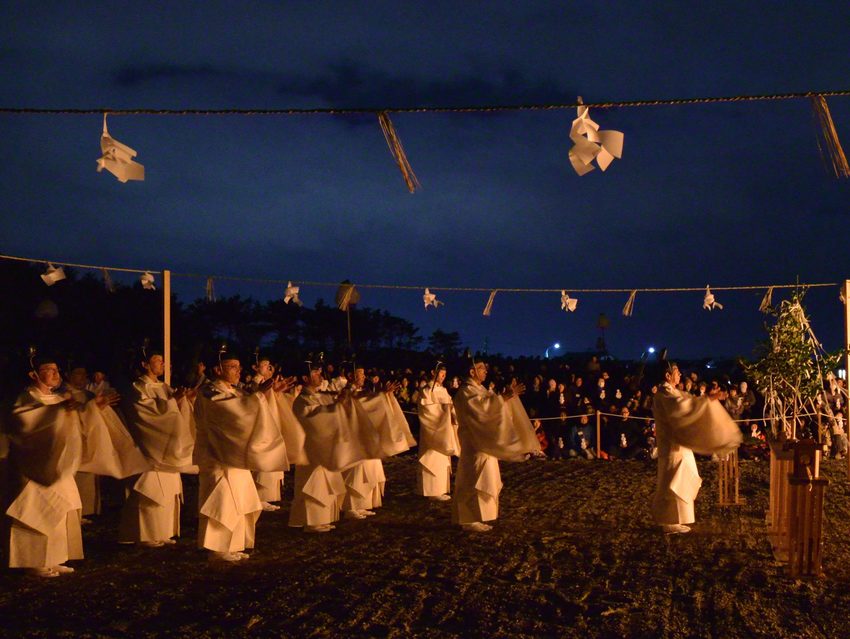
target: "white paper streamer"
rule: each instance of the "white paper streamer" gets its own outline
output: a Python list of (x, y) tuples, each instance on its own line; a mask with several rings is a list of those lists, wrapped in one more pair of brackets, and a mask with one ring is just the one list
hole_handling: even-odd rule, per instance
[(436, 295), (430, 292), (429, 288), (425, 288), (423, 299), (425, 310), (430, 306), (432, 306), (436, 309), (440, 306), (444, 305), (444, 303), (436, 298)]
[(715, 296), (711, 292), (709, 287), (707, 284), (703, 304), (703, 308), (710, 311), (716, 308), (722, 310), (724, 306), (715, 300)]
[(491, 314), (492, 308), (496, 294), (499, 290), (493, 290), (490, 294), (486, 305), (483, 312), (483, 316), (490, 316)]
[(101, 142), (102, 156), (97, 161), (97, 171), (101, 172), (104, 168), (115, 176), (120, 182), (125, 183), (129, 180), (144, 180), (144, 166), (132, 160), (138, 154), (135, 150), (119, 142), (110, 136), (107, 129), (107, 115), (104, 114)]
[(577, 306), (578, 300), (569, 296), (565, 290), (561, 290), (561, 309), (567, 312), (574, 312)]

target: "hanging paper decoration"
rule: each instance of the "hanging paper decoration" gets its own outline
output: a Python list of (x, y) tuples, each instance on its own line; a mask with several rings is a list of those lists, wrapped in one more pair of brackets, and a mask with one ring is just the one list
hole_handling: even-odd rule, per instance
[(52, 263), (48, 263), (47, 269), (41, 276), (41, 278), (47, 286), (52, 286), (57, 282), (66, 279), (66, 276), (62, 267), (55, 267)]
[(626, 317), (630, 317), (632, 316), (637, 290), (632, 290), (627, 301), (622, 310), (622, 315)]
[(762, 313), (769, 313), (771, 309), (772, 305), (772, 295), (774, 290), (774, 286), (769, 286), (760, 304), (759, 309)]
[(578, 300), (569, 296), (565, 290), (561, 290), (561, 309), (567, 312), (572, 312), (576, 309)]
[(483, 316), (490, 316), (491, 314), (492, 308), (496, 294), (499, 290), (493, 290), (490, 294), (487, 302), (483, 311)]
[(125, 183), (129, 180), (144, 180), (144, 166), (132, 160), (138, 154), (135, 150), (119, 142), (110, 136), (107, 129), (107, 115), (104, 114), (101, 142), (102, 156), (97, 161), (97, 171), (101, 172), (104, 168), (114, 175), (120, 182)]
[(216, 300), (213, 278), (209, 276), (206, 281), (205, 294), (208, 302), (215, 302)]
[(819, 125), (821, 136), (823, 140), (823, 146), (818, 138), (818, 147), (825, 160), (828, 158), (836, 178), (850, 178), (850, 166), (844, 152), (826, 100), (823, 95), (813, 95), (811, 98), (815, 117)]
[(396, 162), (402, 174), (404, 180), (410, 193), (412, 193), (421, 186), (406, 156), (400, 140), (397, 135), (388, 113), (389, 112), (383, 111), (378, 114), (379, 123), (390, 151)]
[(360, 295), (353, 284), (347, 280), (345, 280), (338, 289), (336, 295), (336, 302), (340, 311), (348, 311), (350, 306), (356, 304), (360, 301)]
[(710, 311), (716, 308), (721, 310), (723, 309), (723, 305), (715, 301), (715, 296), (711, 293), (709, 285), (707, 285), (703, 304), (703, 308)]
[(113, 281), (109, 272), (106, 268), (103, 268), (102, 271), (104, 281), (104, 285), (107, 291), (111, 293), (115, 293), (115, 286)]
[(300, 287), (296, 286), (293, 286), (291, 281), (288, 281), (287, 286), (285, 292), (284, 301), (287, 305), (291, 302), (298, 306), (302, 306), (303, 304), (299, 297)]
[(140, 278), (141, 286), (146, 290), (156, 290), (156, 287), (154, 283), (154, 276), (149, 272), (145, 272)]
[(425, 309), (426, 311), (429, 306), (433, 306), (435, 309), (445, 304), (443, 302), (437, 299), (436, 295), (431, 293), (428, 287), (424, 289), (423, 300)]
[(589, 118), (589, 108), (582, 105), (582, 99), (579, 95), (578, 101), (580, 105), (577, 109), (577, 117), (572, 123), (569, 136), (575, 145), (569, 150), (570, 162), (579, 176), (584, 175), (595, 169), (592, 163), (595, 158), (600, 169), (604, 172), (615, 158), (622, 159), (624, 133), (613, 130), (599, 130), (599, 125)]

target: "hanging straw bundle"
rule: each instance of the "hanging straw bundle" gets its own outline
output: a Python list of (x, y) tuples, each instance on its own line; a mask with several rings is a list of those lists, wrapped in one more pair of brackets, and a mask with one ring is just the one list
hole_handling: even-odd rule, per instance
[(818, 138), (818, 146), (822, 156), (829, 159), (834, 173), (837, 178), (850, 178), (850, 167), (842, 147), (826, 100), (823, 95), (812, 95), (811, 98), (814, 112), (826, 150)]
[(394, 158), (402, 174), (404, 180), (410, 193), (412, 193), (421, 186), (406, 156), (400, 140), (397, 135), (388, 113), (389, 112), (383, 111), (378, 114), (379, 123), (390, 151)]

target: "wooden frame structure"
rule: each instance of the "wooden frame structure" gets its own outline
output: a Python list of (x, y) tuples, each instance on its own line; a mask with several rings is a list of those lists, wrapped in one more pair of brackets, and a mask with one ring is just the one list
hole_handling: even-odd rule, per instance
[(729, 506), (737, 506), (745, 503), (745, 499), (740, 496), (740, 473), (739, 460), (737, 450), (735, 450), (725, 456), (718, 458), (717, 470), (718, 478), (718, 505), (722, 507)]

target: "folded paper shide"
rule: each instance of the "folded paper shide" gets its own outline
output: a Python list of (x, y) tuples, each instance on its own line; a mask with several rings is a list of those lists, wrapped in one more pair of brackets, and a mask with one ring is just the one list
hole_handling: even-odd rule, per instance
[(561, 290), (561, 309), (567, 312), (574, 312), (577, 306), (578, 300), (570, 297), (568, 293), (567, 294), (565, 290)]
[(57, 282), (66, 279), (66, 276), (62, 267), (55, 267), (52, 263), (48, 263), (47, 270), (41, 276), (42, 279), (47, 286), (51, 286)]
[(577, 109), (577, 117), (572, 123), (569, 136), (575, 145), (569, 150), (570, 162), (580, 177), (595, 169), (592, 163), (594, 159), (601, 170), (605, 171), (615, 158), (622, 159), (624, 133), (613, 130), (600, 130), (599, 125), (589, 118), (589, 108), (582, 105), (582, 99), (579, 95), (578, 101), (580, 105)]
[(298, 306), (302, 306), (303, 304), (299, 297), (300, 287), (296, 286), (293, 286), (291, 281), (288, 281), (287, 286), (285, 292), (284, 301), (287, 305), (291, 302)]
[(724, 306), (715, 300), (715, 296), (711, 292), (709, 287), (707, 284), (703, 304), (703, 308), (710, 311), (716, 308), (722, 310)]
[(149, 272), (145, 272), (140, 278), (141, 286), (146, 290), (156, 290), (156, 287), (154, 283), (154, 276)]
[(125, 183), (130, 180), (136, 180), (143, 181), (145, 178), (143, 165), (133, 161), (137, 154), (135, 150), (119, 142), (110, 136), (107, 127), (107, 117), (104, 113), (101, 143), (102, 156), (97, 161), (97, 171), (101, 172), (104, 168), (114, 175), (120, 182)]
[(445, 304), (437, 299), (436, 295), (430, 292), (429, 288), (425, 288), (423, 296), (424, 307), (426, 311), (430, 305), (436, 308)]

